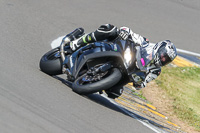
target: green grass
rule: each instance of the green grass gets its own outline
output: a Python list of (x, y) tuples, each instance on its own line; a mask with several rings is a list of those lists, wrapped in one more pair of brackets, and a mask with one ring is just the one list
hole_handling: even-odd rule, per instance
[(161, 75), (156, 79), (156, 83), (163, 89), (167, 92), (170, 97), (173, 98), (174, 102), (173, 101), (174, 112), (177, 116), (188, 123), (192, 126), (193, 126), (198, 130), (200, 131), (200, 68), (194, 67), (178, 67), (174, 68), (170, 67), (163, 67), (162, 70)]

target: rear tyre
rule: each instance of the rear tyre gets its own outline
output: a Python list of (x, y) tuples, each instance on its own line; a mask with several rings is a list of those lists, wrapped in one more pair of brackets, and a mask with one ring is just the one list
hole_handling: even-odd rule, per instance
[(60, 49), (56, 48), (54, 49), (53, 49), (48, 52), (44, 55), (42, 57), (40, 61), (40, 67), (41, 71), (42, 71), (47, 74), (50, 75), (57, 75), (62, 74), (62, 62), (59, 54), (59, 50)]
[(77, 78), (74, 82), (72, 87), (73, 91), (79, 94), (84, 95), (85, 95), (97, 92), (108, 89), (109, 88), (113, 86), (119, 82), (122, 76), (121, 72), (117, 68), (113, 68), (109, 73), (107, 73), (106, 77), (102, 79), (99, 81), (92, 83), (85, 84), (81, 84), (81, 82), (86, 74), (83, 75)]

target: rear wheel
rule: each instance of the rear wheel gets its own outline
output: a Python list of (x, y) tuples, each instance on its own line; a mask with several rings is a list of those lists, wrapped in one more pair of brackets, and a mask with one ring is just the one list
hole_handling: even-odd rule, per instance
[(54, 48), (56, 49), (53, 49), (48, 52), (44, 55), (42, 57), (40, 61), (40, 67), (41, 71), (42, 71), (47, 74), (51, 75), (55, 75), (62, 74), (62, 63), (59, 52), (59, 48)]
[(73, 84), (73, 88), (72, 86), (73, 91), (74, 91), (79, 94), (83, 94), (84, 95), (93, 93), (108, 89), (109, 88), (113, 86), (119, 82), (122, 76), (121, 72), (116, 68), (112, 68), (104, 72), (101, 72), (97, 74), (91, 76), (90, 72), (89, 71), (85, 74), (84, 74), (76, 79)]

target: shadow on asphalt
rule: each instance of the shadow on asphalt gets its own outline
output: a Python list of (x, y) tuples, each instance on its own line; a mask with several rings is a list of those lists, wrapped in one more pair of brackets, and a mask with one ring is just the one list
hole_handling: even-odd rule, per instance
[(119, 108), (118, 106), (114, 104), (109, 100), (106, 98), (105, 98), (98, 94), (89, 94), (91, 95), (83, 96), (84, 97), (91, 100), (92, 101), (101, 105), (110, 109), (121, 113), (125, 115), (129, 116), (131, 115), (129, 115), (120, 109)]
[[(94, 102), (110, 109), (121, 113), (128, 116), (131, 116), (129, 115), (123, 111), (116, 105), (106, 98), (101, 96), (102, 95), (96, 94), (90, 94), (88, 95), (79, 95), (85, 98), (89, 99)], [(52, 77), (60, 81), (64, 84), (71, 88), (72, 87), (72, 83), (68, 81), (67, 81), (64, 79), (58, 76), (54, 76)], [(78, 94), (74, 92), (74, 93), (78, 95), (80, 94)]]

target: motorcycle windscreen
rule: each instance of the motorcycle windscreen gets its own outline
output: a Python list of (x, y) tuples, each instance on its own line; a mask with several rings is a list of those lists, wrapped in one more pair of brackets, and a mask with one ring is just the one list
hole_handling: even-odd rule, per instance
[(62, 39), (66, 36), (62, 36), (60, 37), (56, 38), (58, 39), (53, 40), (51, 44), (51, 48), (53, 49), (60, 46), (62, 41)]

